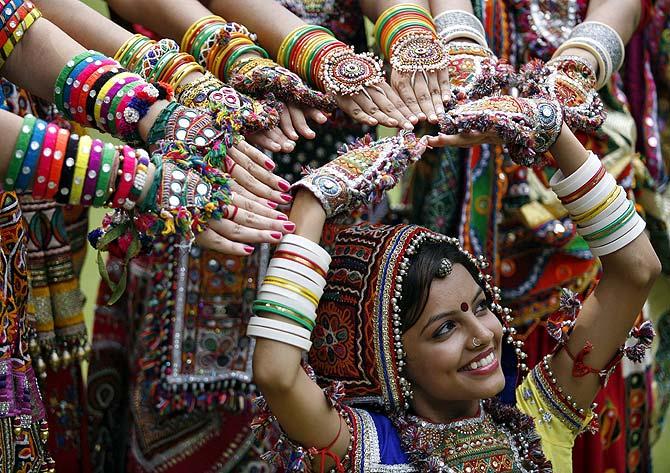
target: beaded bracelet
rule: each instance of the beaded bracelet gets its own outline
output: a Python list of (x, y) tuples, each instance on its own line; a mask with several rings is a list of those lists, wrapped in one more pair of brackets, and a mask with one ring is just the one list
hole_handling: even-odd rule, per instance
[(74, 173), (71, 190), (70, 189), (69, 200), (70, 205), (77, 205), (80, 203), (86, 177), (86, 173), (89, 162), (91, 150), (92, 138), (88, 134), (80, 137), (76, 156)]
[(116, 149), (111, 143), (106, 143), (103, 148), (99, 175), (95, 190), (95, 196), (93, 202), (93, 206), (103, 206), (107, 201), (112, 190), (109, 186), (113, 172), (113, 164), (116, 158)]
[(72, 182), (74, 176), (76, 159), (79, 141), (79, 135), (75, 134), (70, 134), (64, 157), (64, 163), (61, 172), (58, 187), (58, 191), (55, 196), (56, 203), (67, 204), (69, 201), (69, 195), (71, 190)]
[(42, 145), (46, 132), (47, 124), (45, 121), (38, 119), (35, 124), (31, 138), (22, 164), (21, 171), (16, 181), (16, 188), (20, 190), (27, 190), (32, 183), (33, 175), (36, 169), (38, 160), (41, 154)]
[(23, 37), (28, 29), (42, 16), (40, 11), (30, 2), (24, 2), (17, 10), (17, 18), (10, 18), (7, 22), (3, 22), (2, 37), (0, 41), (1, 46), (0, 51), (0, 68), (4, 65), (16, 46)]
[(37, 200), (42, 199), (46, 192), (51, 166), (58, 136), (59, 128), (56, 124), (52, 123), (47, 125), (46, 132), (42, 148), (37, 167), (36, 176), (32, 191), (33, 198)]
[(7, 192), (15, 189), (18, 177), (21, 172), (30, 141), (37, 119), (32, 115), (29, 114), (24, 116), (22, 124), (14, 149), (13, 153), (4, 182), (4, 188)]
[(61, 128), (59, 130), (51, 164), (48, 180), (45, 197), (48, 201), (54, 199), (58, 191), (58, 187), (62, 170), (64, 164), (67, 147), (70, 137), (70, 133), (67, 129)]
[(102, 160), (103, 146), (103, 141), (96, 139), (92, 141), (90, 149), (90, 154), (81, 200), (81, 204), (86, 205), (91, 205), (94, 197), (99, 175)]

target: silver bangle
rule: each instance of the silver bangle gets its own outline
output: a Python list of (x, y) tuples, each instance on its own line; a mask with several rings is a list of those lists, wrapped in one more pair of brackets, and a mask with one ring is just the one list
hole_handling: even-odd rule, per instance
[(598, 41), (589, 37), (576, 37), (568, 40), (559, 47), (554, 54), (554, 58), (558, 57), (563, 51), (572, 48), (582, 49), (592, 54), (595, 58), (598, 64), (598, 68), (596, 90), (602, 88), (609, 80), (613, 72), (613, 62), (609, 53), (602, 44)]
[(469, 27), (463, 26), (459, 26), (439, 31), (438, 35), (446, 44), (454, 40), (466, 38), (474, 41), (481, 46), (488, 49), (488, 45), (485, 37), (483, 37), (475, 30)]
[(601, 44), (604, 49), (607, 50), (612, 61), (613, 71), (618, 71), (624, 62), (625, 56), (625, 45), (616, 30), (604, 23), (596, 21), (588, 21), (579, 24), (572, 30), (569, 39), (577, 38), (581, 39), (585, 37), (596, 41)]
[[(486, 47), (486, 33), (483, 25), (479, 19), (473, 14), (463, 10), (447, 10), (434, 17), (434, 21), (438, 35), (446, 39), (445, 36), (449, 36), (450, 38), (465, 37), (472, 39)], [(462, 31), (461, 35), (454, 35), (458, 31)]]

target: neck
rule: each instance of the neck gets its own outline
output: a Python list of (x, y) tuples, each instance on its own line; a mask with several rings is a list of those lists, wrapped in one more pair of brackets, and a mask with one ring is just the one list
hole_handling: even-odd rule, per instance
[(413, 404), (413, 411), (419, 416), (434, 423), (446, 424), (458, 419), (468, 417), (472, 417), (478, 414), (480, 400), (444, 401), (430, 399), (415, 392)]

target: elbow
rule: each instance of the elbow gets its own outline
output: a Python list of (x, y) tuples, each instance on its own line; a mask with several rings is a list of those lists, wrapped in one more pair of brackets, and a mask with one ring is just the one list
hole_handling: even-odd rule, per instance
[(263, 347), (257, 345), (253, 360), (253, 381), (264, 394), (271, 393), (285, 393), (294, 388), (298, 370), (302, 368), (298, 364), (294, 367), (290, 367), (283, 363), (278, 363), (275, 357), (263, 355)]
[(630, 277), (630, 283), (643, 290), (650, 290), (653, 285), (662, 272), (662, 266), (660, 261), (654, 250), (650, 247), (648, 251), (640, 258), (633, 271), (629, 271)]

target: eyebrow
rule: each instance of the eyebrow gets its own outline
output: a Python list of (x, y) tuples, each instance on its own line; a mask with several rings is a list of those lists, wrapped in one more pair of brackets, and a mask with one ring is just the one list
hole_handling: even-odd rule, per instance
[[(425, 331), (427, 327), (428, 327), (436, 321), (456, 314), (461, 311), (457, 310), (452, 310), (447, 312), (439, 313), (430, 317), (430, 318), (421, 330), (420, 335)], [(478, 299), (483, 292), (482, 288), (480, 286), (476, 293), (471, 302), (473, 306), (475, 301)]]

